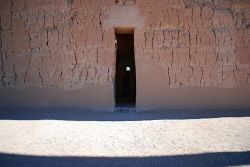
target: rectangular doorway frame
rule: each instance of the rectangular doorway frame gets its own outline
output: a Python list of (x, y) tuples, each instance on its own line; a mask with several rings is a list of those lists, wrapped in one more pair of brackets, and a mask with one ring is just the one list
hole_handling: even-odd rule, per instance
[(134, 39), (134, 32), (135, 28), (133, 27), (116, 27), (114, 28), (115, 36), (115, 58), (116, 62), (115, 79), (114, 94), (115, 108), (136, 108), (136, 71), (135, 60)]

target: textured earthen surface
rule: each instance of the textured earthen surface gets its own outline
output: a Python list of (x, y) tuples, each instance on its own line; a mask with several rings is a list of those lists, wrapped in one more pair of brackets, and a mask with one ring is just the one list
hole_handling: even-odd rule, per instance
[(0, 121), (0, 164), (4, 167), (29, 167), (33, 166), (38, 167), (50, 166), (55, 167), (80, 167), (84, 166), (91, 167), (95, 167), (99, 166), (104, 167), (164, 167), (169, 166), (178, 167), (182, 166), (223, 167), (249, 167), (250, 163), (250, 121), (249, 112), (244, 112), (236, 110), (231, 110), (231, 112), (220, 110), (215, 110), (211, 112), (173, 111), (169, 112), (153, 110), (148, 112), (134, 113), (107, 113), (85, 112), (74, 110), (45, 110), (39, 111), (33, 110), (23, 111), (18, 110), (16, 111), (4, 111), (0, 113), (1, 120)]
[[(166, 89), (195, 88), (213, 88), (220, 89), (249, 87), (250, 83), (250, 2), (246, 0), (153, 0), (61, 0), (0, 0), (0, 46), (1, 50), (0, 73), (0, 86), (2, 90), (9, 88), (19, 88), (26, 89), (33, 87), (38, 89), (49, 88), (54, 88), (64, 91), (87, 89), (86, 86), (97, 87), (109, 87), (109, 95), (113, 93), (115, 70), (115, 56), (114, 27), (135, 27), (135, 49), (137, 81), (137, 100), (140, 104), (144, 103), (142, 95), (153, 91), (159, 83), (163, 93)], [(157, 94), (164, 99), (166, 95)], [(249, 99), (250, 95), (248, 93), (245, 97)], [(113, 102), (112, 98), (108, 101)], [(151, 74), (153, 77), (148, 78)]]

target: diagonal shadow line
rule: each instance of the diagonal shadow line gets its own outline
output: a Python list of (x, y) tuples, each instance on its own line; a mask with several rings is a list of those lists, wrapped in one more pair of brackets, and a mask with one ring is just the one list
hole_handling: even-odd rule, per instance
[(250, 117), (250, 109), (199, 109), (193, 110), (189, 109), (183, 110), (173, 109), (159, 110), (151, 110), (136, 112), (129, 113), (101, 112), (96, 112), (96, 110), (66, 109), (34, 109), (28, 108), (30, 109), (24, 108), (26, 109), (0, 109), (0, 120), (54, 120), (77, 121), (132, 121), (155, 120), (174, 120), (197, 119), (217, 118), (230, 117)]
[(168, 166), (175, 167), (187, 166), (198, 167), (222, 167), (244, 165), (250, 165), (250, 151), (246, 151), (244, 152), (219, 152), (196, 154), (179, 155), (161, 156), (139, 157), (69, 157), (44, 156), (22, 155), (14, 154), (0, 153), (0, 165), (4, 167), (34, 167), (32, 166), (41, 167), (79, 167), (95, 167), (99, 166), (104, 167), (164, 167)]

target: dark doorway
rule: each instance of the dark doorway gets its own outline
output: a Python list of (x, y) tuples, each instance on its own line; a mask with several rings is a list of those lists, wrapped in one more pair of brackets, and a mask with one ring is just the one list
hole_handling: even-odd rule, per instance
[(115, 88), (115, 95), (116, 107), (135, 107), (136, 95), (136, 74), (135, 68), (134, 47), (134, 31), (128, 31), (130, 32), (122, 31), (116, 31), (116, 67)]

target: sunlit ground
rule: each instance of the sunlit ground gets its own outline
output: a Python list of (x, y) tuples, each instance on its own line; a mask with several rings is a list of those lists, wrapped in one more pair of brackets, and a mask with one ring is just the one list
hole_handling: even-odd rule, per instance
[[(247, 153), (243, 156), (248, 156), (250, 161), (250, 117), (245, 116), (241, 117), (202, 118), (198, 119), (152, 119), (120, 120), (120, 117), (136, 117), (143, 116), (144, 113), (139, 114), (131, 113), (127, 114), (122, 113), (118, 113), (109, 120), (99, 120), (99, 118), (89, 120), (47, 120), (31, 119), (27, 120), (23, 119), (7, 119), (5, 118), (0, 120), (0, 152), (6, 156), (0, 156), (0, 163), (7, 163), (6, 155), (15, 155), (55, 157), (78, 157), (99, 158), (97, 157), (115, 158), (124, 157), (129, 158), (142, 157), (165, 157), (202, 154), (225, 153), (229, 152), (234, 153)], [(250, 162), (233, 163), (232, 166), (243, 165), (250, 166)], [(157, 166), (163, 166), (160, 161)], [(194, 167), (196, 162), (192, 162)], [(230, 166), (230, 162), (226, 166)]]

